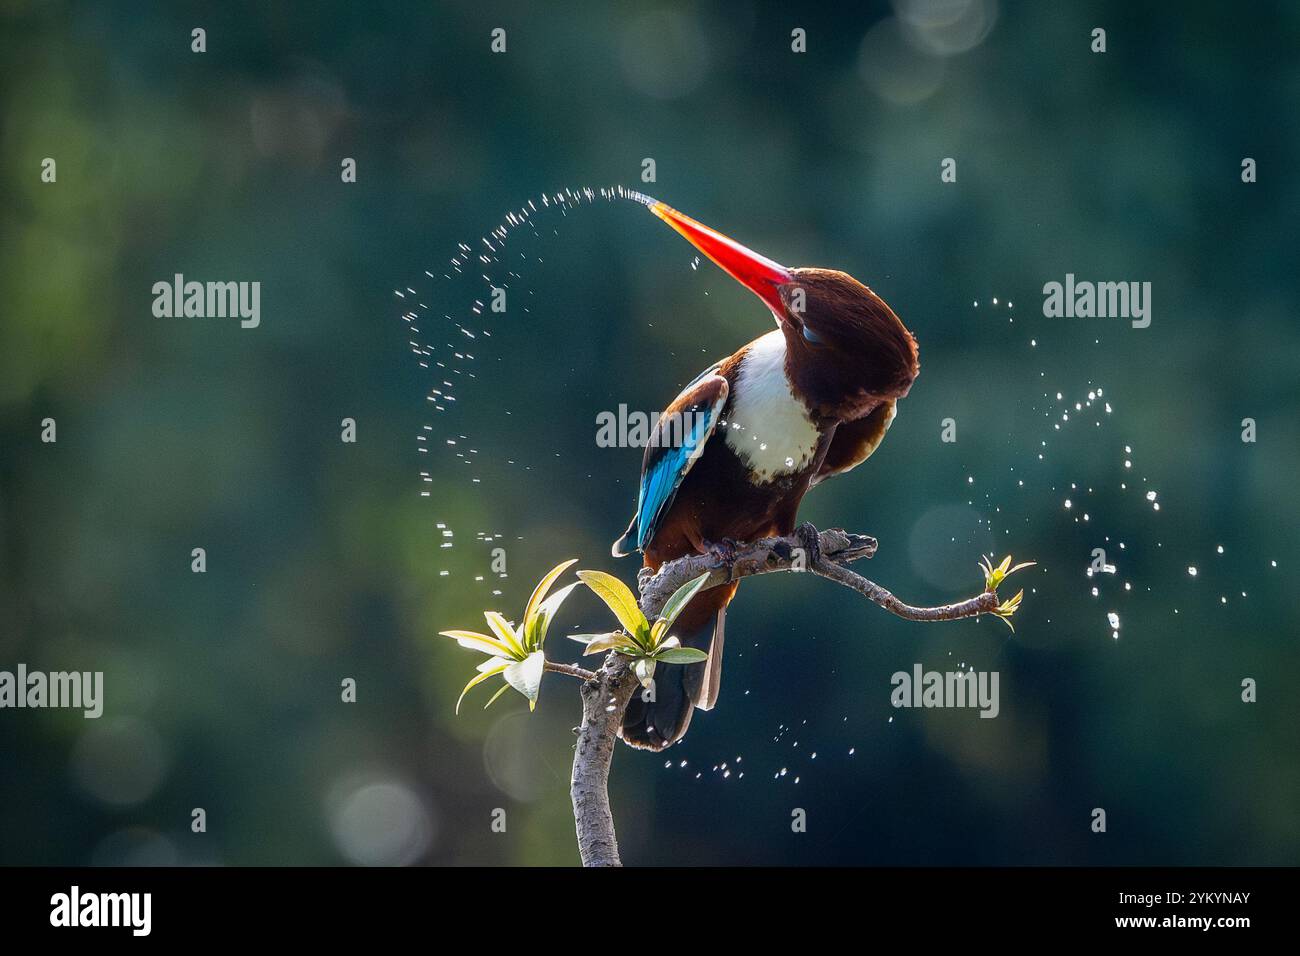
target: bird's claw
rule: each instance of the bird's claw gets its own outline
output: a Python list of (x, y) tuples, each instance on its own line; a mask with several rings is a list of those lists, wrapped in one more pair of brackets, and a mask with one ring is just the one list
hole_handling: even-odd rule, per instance
[(738, 551), (738, 543), (729, 538), (724, 538), (717, 542), (710, 544), (708, 553), (717, 567), (730, 569), (736, 559)]
[(796, 529), (795, 534), (801, 541), (805, 554), (807, 567), (813, 567), (822, 557), (819, 530), (812, 524), (806, 521)]

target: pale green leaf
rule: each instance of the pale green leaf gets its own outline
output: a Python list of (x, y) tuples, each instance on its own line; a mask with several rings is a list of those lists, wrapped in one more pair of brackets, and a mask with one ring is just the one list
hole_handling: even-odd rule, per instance
[(508, 690), (512, 688), (509, 683), (503, 683), (500, 689), (488, 700), (483, 709), (486, 710), (499, 698)]
[(525, 652), (530, 652), (540, 649), (544, 643), (552, 620), (563, 602), (579, 583), (575, 582), (562, 588), (540, 603), (531, 617), (526, 619), (524, 624)]
[(455, 712), (458, 715), (460, 705), (464, 697), (471, 688), (493, 676), (502, 672), (509, 666), (510, 662), (498, 659), (489, 669), (483, 669), (480, 664), (480, 672), (465, 685), (456, 703)]
[(648, 658), (642, 657), (636, 659), (633, 663), (633, 671), (639, 682), (642, 686), (648, 686), (653, 680), (655, 669), (655, 661)]
[(624, 633), (620, 632), (615, 632), (610, 634), (598, 636), (588, 643), (583, 656), (595, 654), (610, 650), (621, 649), (631, 651), (635, 650)]
[(517, 659), (522, 659), (526, 653), (515, 630), (508, 621), (498, 611), (485, 611), (484, 615), (487, 623), (500, 640), (515, 652), (513, 656)]
[(530, 710), (534, 708), (539, 694), (545, 659), (542, 651), (536, 651), (521, 661), (513, 662), (505, 668), (503, 674), (506, 681), (529, 700)]
[(439, 636), (444, 636), (454, 639), (463, 647), (479, 651), (494, 656), (504, 656), (513, 657), (513, 649), (499, 640), (477, 632), (458, 630), (441, 631)]
[[(602, 632), (604, 633), (578, 634), (567, 635), (569, 639), (585, 645), (599, 638), (608, 637), (610, 632)], [(622, 632), (613, 632), (617, 634)]]
[(523, 619), (526, 625), (537, 611), (549, 590), (555, 581), (563, 572), (576, 563), (578, 559), (571, 559), (556, 566), (543, 577), (534, 590), (526, 606)]
[(647, 650), (652, 650), (660, 646), (664, 635), (667, 631), (670, 625), (668, 621), (662, 618), (658, 618), (652, 625), (648, 642)]

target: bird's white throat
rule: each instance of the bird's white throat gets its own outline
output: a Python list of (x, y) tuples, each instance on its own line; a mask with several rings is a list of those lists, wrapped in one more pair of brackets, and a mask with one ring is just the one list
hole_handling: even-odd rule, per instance
[(807, 467), (815, 452), (820, 434), (803, 403), (793, 394), (785, 373), (786, 345), (783, 333), (778, 329), (754, 341), (740, 365), (725, 428), (726, 442), (741, 458), (757, 480), (765, 482)]

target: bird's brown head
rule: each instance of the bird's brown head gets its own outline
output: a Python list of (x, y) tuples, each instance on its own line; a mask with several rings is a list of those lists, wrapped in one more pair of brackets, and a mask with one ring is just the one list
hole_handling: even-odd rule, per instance
[(780, 286), (780, 296), (785, 308), (779, 322), (787, 343), (787, 372), (793, 384), (813, 409), (824, 415), (850, 420), (871, 412), (880, 402), (905, 397), (919, 371), (918, 350), (914, 336), (885, 302), (869, 288), (844, 272), (817, 268), (792, 268), (792, 280)]
[(905, 396), (919, 371), (917, 344), (912, 334), (879, 295), (844, 272), (817, 268), (786, 268), (660, 202), (650, 201), (649, 208), (734, 278), (759, 296), (772, 312), (787, 342), (786, 372), (792, 384), (815, 414), (850, 421), (869, 413), (881, 403)]

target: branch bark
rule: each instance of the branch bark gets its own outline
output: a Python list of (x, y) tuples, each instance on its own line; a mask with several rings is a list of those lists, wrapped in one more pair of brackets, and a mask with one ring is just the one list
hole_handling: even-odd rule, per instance
[(544, 662), (544, 670), (548, 672), (559, 673), (585, 681), (593, 680), (597, 677), (595, 673), (575, 665), (566, 664), (554, 662), (548, 660)]
[[(961, 602), (937, 607), (916, 607), (905, 603), (884, 588), (848, 568), (847, 563), (875, 555), (876, 539), (835, 528), (820, 532), (808, 523), (789, 535), (742, 544), (719, 546), (707, 554), (685, 556), (662, 566), (656, 573), (644, 568), (639, 576), (640, 608), (652, 622), (675, 590), (706, 571), (711, 574), (705, 588), (756, 575), (784, 571), (809, 572), (853, 589), (882, 608), (904, 619), (919, 621), (947, 621), (987, 614), (1000, 606), (997, 594), (987, 591)], [(621, 866), (608, 792), (608, 776), (619, 729), (628, 703), (639, 686), (626, 658), (612, 651), (581, 688), (583, 715), (575, 751), (571, 788), (580, 857), (584, 866)], [(549, 669), (579, 676), (565, 665), (547, 665)]]

